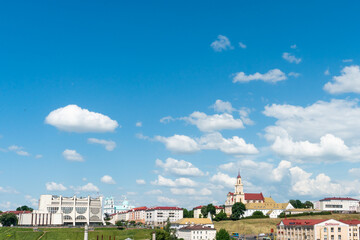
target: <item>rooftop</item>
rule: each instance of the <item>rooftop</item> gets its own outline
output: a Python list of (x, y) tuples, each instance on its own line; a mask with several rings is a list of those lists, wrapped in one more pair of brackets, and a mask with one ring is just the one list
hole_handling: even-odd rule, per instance
[(191, 225), (208, 224), (212, 224), (212, 223), (211, 219), (207, 218), (184, 218), (182, 219), (181, 219), (175, 222), (175, 224), (179, 224), (183, 225), (187, 224)]
[(328, 201), (335, 200), (350, 201), (360, 201), (357, 199), (346, 197), (347, 198), (343, 197), (328, 197), (330, 198), (326, 198), (319, 200), (322, 201)]
[(151, 207), (153, 208), (148, 208), (147, 211), (152, 210), (182, 210), (182, 208), (176, 207)]
[(208, 227), (201, 225), (195, 225), (193, 226), (189, 226), (179, 229), (180, 231), (183, 230), (215, 230), (214, 228)]

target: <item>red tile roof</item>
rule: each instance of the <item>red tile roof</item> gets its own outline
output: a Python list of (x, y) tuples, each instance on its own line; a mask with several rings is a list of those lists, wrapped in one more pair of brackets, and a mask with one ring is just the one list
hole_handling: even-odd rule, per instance
[(360, 221), (358, 220), (339, 220), (340, 222), (350, 225), (356, 225), (360, 224)]
[[(204, 207), (204, 205), (199, 205), (201, 206), (198, 206), (192, 209), (202, 209), (200, 208)], [(213, 206), (217, 209), (225, 209), (223, 207), (217, 206)]]
[(145, 207), (139, 207), (131, 209), (132, 211), (136, 211), (147, 210), (148, 208), (144, 206)]
[(313, 226), (313, 225), (329, 220), (327, 219), (283, 219), (278, 225), (282, 222), (284, 225), (289, 226), (299, 225), (304, 226)]
[(155, 207), (151, 208), (146, 209), (148, 210), (182, 210), (182, 208), (176, 207)]
[(348, 198), (338, 197), (332, 197), (330, 198), (325, 198), (320, 200), (320, 201), (324, 201), (337, 200), (352, 201), (359, 201), (358, 199), (350, 198), (346, 197)]
[(229, 191), (228, 195), (234, 195), (234, 193), (230, 192)]
[(245, 193), (245, 200), (260, 200), (264, 201), (264, 198), (262, 193)]

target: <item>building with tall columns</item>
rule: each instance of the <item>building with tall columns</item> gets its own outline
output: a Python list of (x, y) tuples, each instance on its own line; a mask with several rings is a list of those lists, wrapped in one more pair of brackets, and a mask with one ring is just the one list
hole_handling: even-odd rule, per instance
[(229, 192), (227, 195), (227, 199), (225, 203), (225, 212), (229, 217), (232, 213), (232, 207), (235, 203), (240, 202), (244, 204), (251, 203), (264, 203), (265, 199), (262, 193), (244, 193), (243, 185), (240, 173), (240, 170), (239, 172), (236, 181), (235, 185), (235, 189), (234, 192)]

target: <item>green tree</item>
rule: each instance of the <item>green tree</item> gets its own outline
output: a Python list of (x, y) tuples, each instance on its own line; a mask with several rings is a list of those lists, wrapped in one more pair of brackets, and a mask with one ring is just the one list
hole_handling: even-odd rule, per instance
[(167, 220), (165, 227), (164, 226), (164, 230), (165, 232), (170, 233), (171, 231), (171, 223), (168, 217)]
[(232, 211), (231, 218), (233, 220), (237, 220), (243, 215), (246, 210), (246, 208), (244, 204), (240, 202), (235, 203), (232, 207)]
[(203, 206), (201, 209), (201, 213), (203, 218), (206, 218), (207, 216), (207, 206)]
[(314, 208), (314, 206), (312, 202), (308, 201), (307, 200), (304, 204), (304, 207), (307, 208)]
[(252, 215), (253, 217), (257, 217), (262, 218), (260, 217), (265, 217), (265, 216), (262, 211), (255, 211)]
[(223, 210), (221, 212), (216, 215), (214, 219), (216, 221), (220, 221), (228, 219), (227, 218), (226, 212), (225, 214)]
[(32, 213), (33, 210), (34, 209), (25, 205), (22, 206), (17, 208), (16, 211), (31, 211)]
[[(171, 240), (170, 235), (170, 234), (163, 230), (157, 229), (155, 230), (156, 240)], [(150, 240), (152, 237), (152, 232), (150, 235)]]
[[(207, 214), (210, 212), (212, 216), (216, 214), (216, 210), (215, 206), (212, 205), (214, 204), (208, 204), (206, 208), (207, 212)], [(206, 216), (207, 218), (207, 215)]]
[(194, 216), (194, 212), (195, 211), (191, 210), (190, 211), (184, 208), (183, 213), (183, 217), (186, 218), (193, 218)]
[(228, 232), (224, 229), (220, 229), (216, 234), (216, 240), (230, 240), (230, 236)]
[(18, 220), (17, 216), (13, 213), (5, 213), (0, 216), (0, 223), (4, 226), (12, 226), (10, 225), (16, 226), (18, 222)]

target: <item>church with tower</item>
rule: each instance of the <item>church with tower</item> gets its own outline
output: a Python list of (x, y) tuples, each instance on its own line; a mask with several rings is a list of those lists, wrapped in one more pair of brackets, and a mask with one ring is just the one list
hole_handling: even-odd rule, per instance
[(244, 193), (243, 185), (241, 177), (239, 172), (236, 180), (234, 192), (229, 192), (227, 195), (227, 199), (225, 203), (225, 212), (229, 217), (232, 213), (232, 207), (235, 203), (240, 202), (244, 204), (253, 203), (264, 203), (265, 199), (262, 193)]

